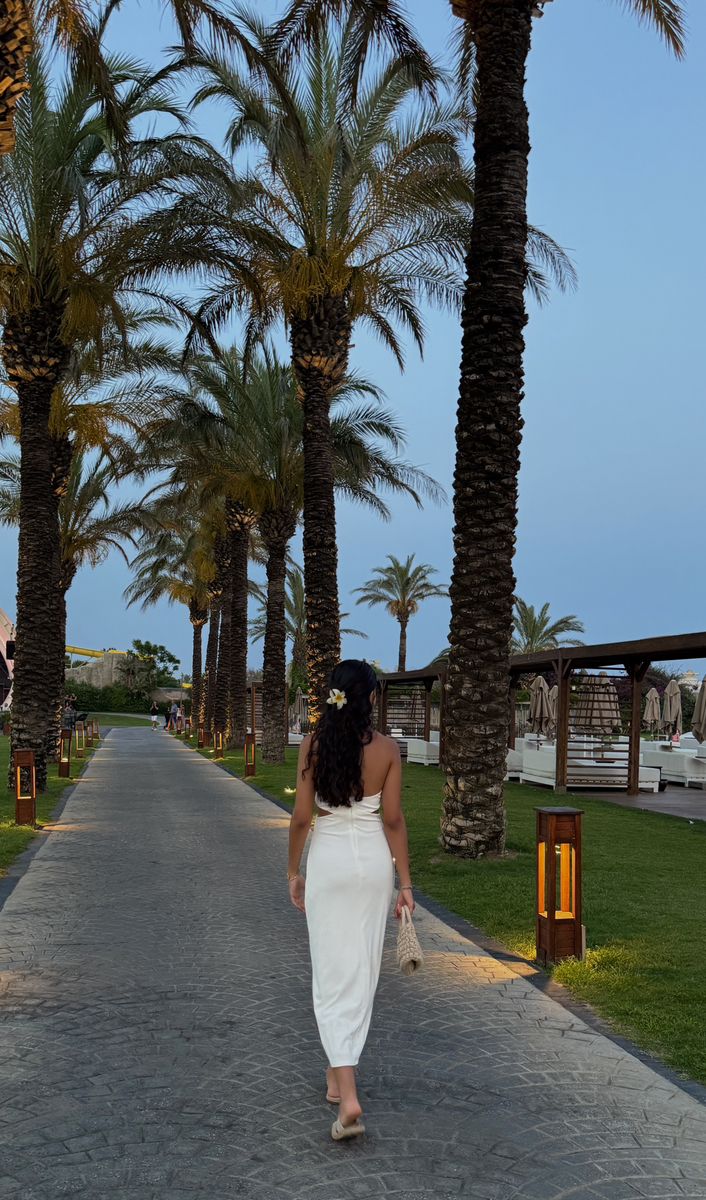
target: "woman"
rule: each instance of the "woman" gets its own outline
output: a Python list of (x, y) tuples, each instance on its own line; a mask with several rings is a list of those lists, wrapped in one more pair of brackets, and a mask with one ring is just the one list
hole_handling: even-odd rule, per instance
[(159, 713), (159, 708), (155, 700), (153, 701), (150, 710), (151, 727), (153, 732), (157, 730)]
[[(335, 1141), (365, 1132), (356, 1087), (355, 1069), (367, 1037), (380, 970), (386, 921), (392, 897), (395, 862), (401, 882), (394, 915), (400, 917), (403, 905), (414, 911), (405, 820), (401, 808), (401, 768), (398, 744), (375, 731), (371, 721), (378, 680), (368, 663), (346, 659), (332, 671), (328, 702), (312, 734), (304, 739), (300, 748), (296, 802), (290, 826), (288, 878), (291, 902), (306, 915), (310, 940), (314, 1008), (321, 1040), (329, 1062), (327, 1073), (327, 1101), (339, 1105), (339, 1115), (330, 1132)], [(317, 818), (308, 858), (306, 883), (300, 872), (300, 862), (314, 810)]]

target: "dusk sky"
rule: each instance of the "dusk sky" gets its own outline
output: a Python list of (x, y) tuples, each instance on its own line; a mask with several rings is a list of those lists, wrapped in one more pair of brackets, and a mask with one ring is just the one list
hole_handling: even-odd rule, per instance
[[(706, 438), (703, 404), (704, 286), (706, 279), (706, 165), (703, 132), (706, 116), (706, 5), (690, 5), (687, 59), (678, 63), (651, 29), (637, 24), (616, 1), (556, 0), (535, 24), (528, 90), (532, 130), (529, 218), (568, 249), (579, 273), (579, 289), (531, 310), (527, 333), (525, 418), (517, 558), (518, 594), (535, 606), (549, 600), (554, 614), (577, 613), (585, 623), (588, 642), (703, 630), (706, 557), (702, 551)], [(429, 311), (424, 361), (411, 349), (405, 376), (371, 334), (358, 331), (353, 362), (381, 385), (409, 432), (407, 457), (432, 473), (451, 494), (460, 338), (455, 316)], [(395, 501), (390, 525), (346, 504), (338, 507), (341, 603), (369, 640), (344, 639), (344, 652), (395, 666), (397, 626), (381, 609), (356, 608), (350, 594), (390, 552), (435, 565), (439, 581), (448, 581), (452, 561), (451, 505), (417, 512), (410, 502)], [(190, 668), (190, 626), (182, 608), (126, 609), (121, 595), (131, 576), (118, 555), (96, 570), (82, 570), (69, 595), (68, 641), (76, 646), (125, 648), (136, 636), (164, 643)], [(129, 1), (114, 24), (111, 44), (154, 61), (173, 36), (158, 4)], [(408, 665), (424, 665), (446, 644), (449, 616), (447, 600), (428, 601), (410, 626)], [(426, 45), (436, 54), (444, 54), (453, 21), (448, 0), (407, 0)], [(14, 617), (16, 538), (10, 531), (0, 531), (0, 606)], [(201, 132), (217, 139), (223, 124), (217, 113), (205, 111), (196, 118)], [(258, 6), (274, 16), (284, 6), (271, 0)], [(260, 665), (261, 647), (254, 647), (250, 664)]]

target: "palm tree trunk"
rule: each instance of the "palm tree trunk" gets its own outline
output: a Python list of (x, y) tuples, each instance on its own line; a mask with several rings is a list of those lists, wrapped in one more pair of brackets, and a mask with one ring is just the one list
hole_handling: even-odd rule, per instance
[(217, 659), (213, 722), (214, 728), (218, 728), (225, 734), (228, 715), (228, 702), (231, 665), (231, 582), (229, 581), (222, 596), (220, 629)]
[(450, 593), (452, 609), (446, 711), (445, 771), (446, 779), (441, 838), (446, 849), (468, 858), (503, 851), (505, 840), (504, 781), (508, 727), (509, 653), (515, 583), (512, 564), (515, 540), (523, 375), (527, 228), (526, 199), (529, 146), (528, 115), (524, 97), (525, 66), (530, 46), (532, 1), (498, 3), (494, 0), (476, 0), (471, 7), (476, 53), (479, 99), (475, 128), (475, 203), (463, 315), (463, 335), (454, 496), (454, 565)]
[(397, 670), (401, 672), (406, 670), (407, 638), (407, 621), (400, 620), (399, 650), (398, 653), (398, 665)]
[(201, 700), (201, 714), (200, 723), (208, 733), (212, 733), (215, 702), (216, 673), (221, 610), (221, 594), (211, 598), (210, 609), (209, 629), (205, 661), (206, 667)]
[(290, 514), (264, 513), (259, 522), (260, 531), (267, 551), (267, 603), (263, 666), (263, 730), (262, 755), (265, 762), (284, 763), (288, 727), (287, 718), (286, 637), (285, 606), (286, 562), (288, 544), (295, 531), (295, 521)]
[(32, 50), (31, 26), (26, 0), (4, 0), (2, 22), (0, 29), (0, 56), (3, 80), (10, 81), (0, 95), (0, 154), (11, 154), (15, 146), (14, 118), (16, 105), (21, 95), (29, 86), (26, 76), (26, 61)]
[(19, 318), (7, 317), (3, 333), (2, 354), (9, 381), (16, 387), (20, 419), (20, 482), (17, 614), (17, 644), (14, 667), (12, 749), (34, 750), (37, 787), (44, 791), (47, 779), (46, 739), (52, 716), (55, 682), (47, 665), (47, 649), (53, 647), (56, 638), (59, 565), (58, 508), (54, 491), (49, 421), (52, 393), (67, 361), (67, 352), (59, 336), (62, 306), (48, 303)]
[(56, 525), (58, 536), (56, 551), (59, 563), (59, 577), (56, 582), (56, 599), (52, 609), (55, 623), (51, 645), (47, 647), (47, 669), (52, 681), (52, 693), (49, 723), (47, 731), (47, 756), (49, 761), (57, 761), (59, 757), (65, 682), (66, 627), (67, 623), (67, 595), (76, 574), (77, 567), (70, 558), (64, 558), (61, 533), (61, 501), (66, 494), (74, 450), (71, 440), (66, 436), (52, 436), (50, 444), (53, 495), (56, 508)]
[(229, 506), (231, 573), (231, 656), (228, 705), (229, 719), (229, 747), (240, 748), (244, 745), (248, 724), (247, 685), (248, 631), (248, 561), (252, 515), (236, 511), (233, 506)]
[(201, 707), (202, 677), (202, 639), (203, 627), (208, 618), (208, 613), (193, 599), (189, 604), (189, 612), (193, 633), (192, 658), (191, 718), (194, 725), (198, 724)]
[(332, 393), (346, 370), (350, 345), (351, 329), (347, 297), (325, 296), (304, 315), (290, 317), (290, 333), (294, 368), (303, 406), (304, 514), (303, 542), (307, 621), (307, 663), (310, 718), (315, 721), (323, 704), (329, 676), (340, 655), (340, 643), (334, 469), (330, 416)]

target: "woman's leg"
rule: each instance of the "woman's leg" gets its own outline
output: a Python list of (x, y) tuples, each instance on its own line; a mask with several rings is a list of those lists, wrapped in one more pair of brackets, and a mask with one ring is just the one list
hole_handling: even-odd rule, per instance
[(355, 1070), (353, 1066), (334, 1067), (334, 1072), (337, 1086), (336, 1091), (340, 1097), (339, 1118), (344, 1126), (353, 1124), (362, 1114), (362, 1109), (359, 1102), (357, 1092)]

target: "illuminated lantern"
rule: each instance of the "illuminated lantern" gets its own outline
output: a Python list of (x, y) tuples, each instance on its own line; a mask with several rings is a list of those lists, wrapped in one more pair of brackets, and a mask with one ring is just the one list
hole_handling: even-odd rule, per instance
[(224, 754), (224, 730), (220, 727), (215, 727), (214, 734), (214, 757), (223, 759)]
[(94, 738), (96, 742), (100, 741), (100, 733), (99, 722), (96, 718), (93, 721), (93, 728)]
[(93, 721), (89, 720), (86, 724), (85, 729), (85, 743), (87, 748), (92, 748), (94, 743), (94, 730)]
[(256, 775), (256, 738), (254, 733), (248, 733), (245, 737), (245, 744), (244, 748), (245, 758), (245, 778)]
[(85, 749), (85, 732), (84, 723), (81, 721), (77, 721), (75, 728), (75, 736), (76, 754), (78, 758), (83, 758)]
[(58, 771), (59, 778), (70, 778), (71, 774), (71, 756), (72, 732), (70, 728), (62, 728), (60, 739), (60, 753)]
[(186, 738), (191, 738), (192, 732), (192, 727), (191, 718), (186, 715), (184, 725), (184, 733)]
[(36, 821), (36, 783), (35, 760), (34, 751), (26, 749), (16, 749), (13, 754), (15, 773), (16, 807), (15, 822), (19, 825), (34, 825)]
[(542, 964), (556, 963), (571, 956), (582, 960), (585, 955), (585, 930), (582, 924), (581, 869), (581, 810), (565, 807), (536, 808), (537, 818), (537, 902), (536, 935), (537, 957)]
[(199, 726), (197, 732), (197, 744), (198, 748), (203, 748), (204, 744), (205, 731), (203, 726)]

